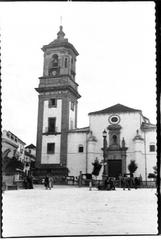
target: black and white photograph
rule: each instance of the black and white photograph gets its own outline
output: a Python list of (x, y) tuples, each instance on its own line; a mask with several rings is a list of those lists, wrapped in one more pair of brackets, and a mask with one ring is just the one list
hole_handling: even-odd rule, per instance
[(2, 232), (3, 238), (74, 236), (145, 236), (158, 234), (157, 147), (156, 58), (156, 26), (155, 5), (154, 1), (132, 2), (37, 2), (18, 2), (0, 2), (1, 55), (2, 117)]

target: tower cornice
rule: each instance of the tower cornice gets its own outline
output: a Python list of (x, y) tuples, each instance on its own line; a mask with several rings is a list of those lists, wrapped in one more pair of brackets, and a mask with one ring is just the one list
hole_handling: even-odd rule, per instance
[(60, 75), (55, 77), (51, 76), (43, 76), (38, 78), (41, 80), (46, 80), (51, 79), (49, 80), (53, 79), (53, 81), (56, 79), (62, 79), (62, 77), (69, 77), (72, 82), (76, 85), (79, 86), (79, 84), (73, 80), (69, 74), (62, 74)]
[(65, 41), (61, 41), (55, 40), (54, 41), (50, 43), (47, 45), (45, 45), (41, 48), (44, 52), (48, 49), (55, 49), (55, 48), (57, 49), (61, 47), (66, 47), (64, 48), (72, 49), (76, 56), (80, 55), (79, 54), (73, 45), (67, 41), (63, 40)]
[(61, 90), (66, 91), (67, 91), (67, 90), (74, 94), (75, 95), (77, 99), (81, 97), (81, 95), (75, 90), (70, 86), (57, 86), (53, 87), (43, 87), (35, 88), (35, 90), (39, 93), (52, 92), (63, 91)]

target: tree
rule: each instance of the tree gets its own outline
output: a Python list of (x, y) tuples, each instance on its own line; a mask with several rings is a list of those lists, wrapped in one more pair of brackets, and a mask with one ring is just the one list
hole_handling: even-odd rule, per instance
[(97, 159), (96, 157), (96, 161), (95, 159), (94, 163), (91, 164), (95, 167), (93, 167), (92, 175), (97, 176), (98, 176), (102, 166)]
[(131, 160), (129, 166), (128, 164), (128, 169), (130, 173), (130, 175), (132, 178), (135, 171), (136, 171), (138, 167), (136, 163), (135, 164), (135, 160)]
[(24, 163), (23, 163), (20, 161), (14, 156), (11, 158), (6, 159), (8, 160), (6, 165), (3, 170), (4, 170), (4, 173), (7, 174), (11, 175), (16, 173), (18, 171), (23, 171), (24, 167)]

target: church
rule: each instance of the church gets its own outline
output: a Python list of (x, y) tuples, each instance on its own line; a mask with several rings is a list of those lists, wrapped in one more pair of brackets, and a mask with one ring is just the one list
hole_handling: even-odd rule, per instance
[(57, 39), (42, 47), (44, 54), (43, 76), (40, 77), (39, 87), (35, 89), (39, 95), (37, 133), (36, 168), (41, 172), (45, 174), (49, 171), (54, 175), (61, 176), (78, 176), (81, 170), (82, 174), (92, 173), (93, 168), (92, 164), (96, 159), (103, 164), (98, 178), (102, 178), (103, 169), (105, 169), (107, 175), (116, 178), (120, 175), (129, 173), (128, 166), (131, 160), (134, 160), (138, 167), (134, 175), (137, 177), (141, 176), (143, 180), (147, 180), (149, 173), (153, 173), (153, 167), (156, 166), (156, 126), (150, 122), (150, 120), (144, 116), (141, 110), (128, 107), (121, 104), (110, 106), (102, 110), (89, 113), (89, 127), (77, 128), (77, 112), (78, 100), (81, 96), (78, 91), (78, 84), (75, 79), (76, 73), (76, 61), (79, 54), (73, 45), (65, 37), (62, 26), (57, 34)]

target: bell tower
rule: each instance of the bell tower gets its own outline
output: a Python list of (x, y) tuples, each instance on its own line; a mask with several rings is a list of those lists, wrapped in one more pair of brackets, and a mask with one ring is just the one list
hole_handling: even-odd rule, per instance
[(69, 130), (77, 128), (77, 108), (78, 100), (81, 96), (79, 94), (77, 89), (78, 85), (75, 80), (76, 70), (76, 58), (79, 54), (73, 45), (69, 43), (67, 38), (65, 38), (65, 34), (61, 25), (59, 31), (57, 34), (57, 39), (48, 44), (43, 46), (42, 50), (44, 53), (44, 57), (43, 76), (39, 78), (40, 80), (38, 88), (35, 89), (39, 94), (38, 121), (37, 128), (37, 151), (36, 168), (45, 170), (49, 169), (56, 175), (63, 172), (62, 176), (65, 174), (67, 163), (67, 148), (68, 142), (67, 142)]

